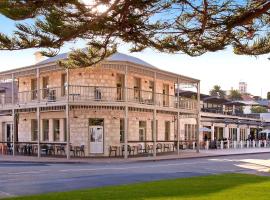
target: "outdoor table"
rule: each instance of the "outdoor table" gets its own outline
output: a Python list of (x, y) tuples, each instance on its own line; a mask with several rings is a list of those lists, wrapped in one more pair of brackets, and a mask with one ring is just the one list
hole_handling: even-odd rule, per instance
[(74, 101), (75, 96), (80, 96), (80, 93), (72, 93), (68, 95), (72, 96), (72, 101)]

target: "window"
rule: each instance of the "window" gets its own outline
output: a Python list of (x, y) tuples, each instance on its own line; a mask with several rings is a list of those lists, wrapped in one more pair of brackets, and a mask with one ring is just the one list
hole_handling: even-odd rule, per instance
[(35, 78), (33, 79), (31, 79), (31, 100), (33, 100), (37, 99), (37, 79)]
[(48, 97), (49, 89), (48, 91), (49, 81), (49, 77), (47, 76), (43, 77), (42, 78), (42, 98), (47, 98)]
[(195, 140), (196, 138), (196, 125), (192, 124), (185, 124), (185, 140)]
[[(152, 119), (151, 124), (152, 136), (152, 140), (154, 140), (154, 131), (153, 126), (154, 128), (153, 124), (153, 120)], [(158, 140), (158, 120), (156, 120), (156, 140)]]
[(53, 122), (53, 131), (54, 141), (60, 141), (60, 120), (58, 119), (54, 119)]
[(171, 140), (170, 139), (170, 121), (165, 121), (165, 141)]
[(247, 139), (246, 136), (246, 129), (241, 128), (240, 131), (240, 140), (242, 141)]
[(61, 74), (61, 96), (65, 96), (67, 92), (66, 89), (67, 91), (67, 76), (64, 72), (64, 74)]
[(65, 117), (64, 119), (64, 123), (63, 121), (64, 125), (63, 128), (64, 128), (63, 132), (64, 130), (64, 140), (66, 143), (67, 139), (67, 122)]
[(124, 139), (125, 129), (125, 125), (124, 120), (122, 117), (120, 120), (120, 143), (124, 143)]
[(42, 126), (43, 134), (42, 132), (43, 136), (43, 141), (48, 141), (49, 139), (49, 120), (47, 119), (43, 119), (42, 122)]
[(237, 129), (235, 128), (229, 128), (229, 139), (233, 140), (234, 141), (238, 140), (237, 139)]
[(146, 139), (146, 121), (139, 121), (139, 141), (145, 141)]
[(36, 119), (32, 119), (31, 122), (31, 140), (33, 141), (37, 141), (38, 139), (38, 127), (37, 120)]

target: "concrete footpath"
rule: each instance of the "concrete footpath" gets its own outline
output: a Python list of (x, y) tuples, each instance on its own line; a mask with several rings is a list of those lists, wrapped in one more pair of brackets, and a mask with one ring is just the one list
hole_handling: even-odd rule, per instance
[(123, 159), (123, 157), (100, 157), (98, 158), (94, 157), (76, 158), (72, 157), (68, 160), (64, 157), (44, 157), (38, 158), (34, 156), (22, 156), (18, 155), (14, 156), (10, 155), (0, 155), (0, 162), (27, 162), (50, 163), (126, 163), (133, 162), (154, 161), (169, 160), (184, 159), (214, 157), (222, 156), (239, 155), (251, 154), (270, 153), (270, 148), (251, 148), (247, 149), (226, 149), (220, 150), (222, 149), (212, 150), (202, 150), (198, 153), (193, 150), (181, 150), (179, 156), (176, 152), (163, 154), (159, 155), (155, 158), (151, 155), (148, 156), (134, 157), (133, 156), (127, 159)]

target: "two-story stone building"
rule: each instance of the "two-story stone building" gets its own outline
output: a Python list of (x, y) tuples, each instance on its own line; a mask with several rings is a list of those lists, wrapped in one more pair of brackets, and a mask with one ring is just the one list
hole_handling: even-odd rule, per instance
[[(197, 104), (199, 100), (199, 80), (159, 69), (137, 58), (120, 53), (116, 53), (101, 63), (93, 67), (69, 70), (61, 68), (55, 64), (57, 60), (66, 58), (68, 54), (61, 54), (55, 57), (44, 60), (34, 65), (0, 73), (1, 82), (9, 82), (13, 88), (10, 96), (2, 96), (0, 109), (3, 116), (1, 116), (2, 126), (0, 137), (3, 146), (7, 146), (13, 154), (29, 151), (38, 155), (42, 155), (46, 145), (53, 146), (53, 149), (45, 149), (46, 153), (51, 150), (56, 154), (64, 154), (68, 157), (76, 151), (75, 147), (83, 149), (86, 156), (107, 156), (111, 153), (122, 154), (127, 157), (129, 152), (137, 154), (152, 146), (152, 152), (155, 157), (158, 144), (171, 148), (179, 145), (180, 135), (180, 118), (188, 116), (199, 118), (199, 110)], [(187, 84), (197, 89), (197, 99), (175, 96), (175, 90), (182, 84)], [(137, 146), (135, 152), (131, 152), (133, 146)], [(198, 137), (199, 131), (196, 127)]]

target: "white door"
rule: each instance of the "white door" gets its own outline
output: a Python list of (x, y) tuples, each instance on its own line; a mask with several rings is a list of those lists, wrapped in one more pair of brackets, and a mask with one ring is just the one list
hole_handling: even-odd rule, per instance
[(97, 154), (104, 153), (103, 142), (103, 137), (104, 133), (103, 132), (103, 126), (89, 126), (89, 130), (90, 146), (90, 153), (93, 154)]

